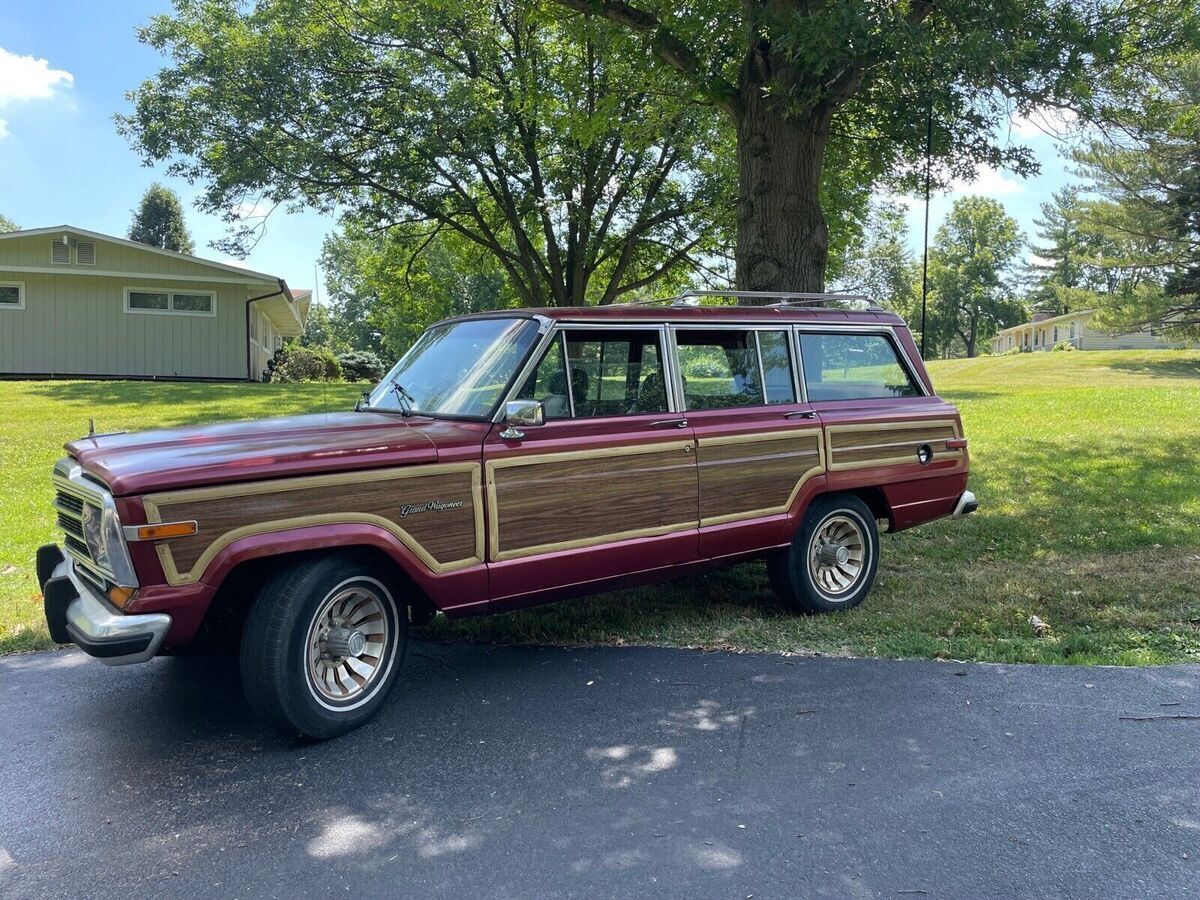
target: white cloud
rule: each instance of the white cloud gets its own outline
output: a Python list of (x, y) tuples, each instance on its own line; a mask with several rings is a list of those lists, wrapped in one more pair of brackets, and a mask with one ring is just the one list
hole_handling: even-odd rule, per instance
[(14, 54), (0, 47), (0, 107), (16, 101), (51, 99), (60, 87), (72, 87), (75, 77), (65, 70), (51, 69), (47, 60)]
[(1024, 185), (997, 169), (985, 167), (978, 171), (974, 181), (968, 181), (964, 179), (954, 179), (951, 183), (951, 190), (953, 194), (973, 194), (991, 197), (1022, 193), (1025, 189)]
[[(65, 70), (51, 69), (47, 60), (27, 55), (23, 56), (12, 53), (0, 47), (0, 109), (21, 102), (53, 99), (59, 89), (72, 87), (75, 77)], [(0, 118), (0, 141), (10, 134), (7, 120)]]

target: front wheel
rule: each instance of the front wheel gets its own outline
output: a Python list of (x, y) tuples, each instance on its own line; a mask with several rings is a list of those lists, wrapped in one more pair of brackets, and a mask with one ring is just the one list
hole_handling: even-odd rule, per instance
[(269, 580), (259, 592), (246, 623), (240, 649), (240, 665), (244, 691), (253, 709), (281, 730), (317, 740), (332, 738), (363, 724), (378, 712), (395, 682), (407, 646), (407, 620), (397, 596), (397, 585), (369, 564), (350, 555), (339, 554), (308, 559), (285, 568)]
[(790, 546), (774, 554), (768, 561), (768, 570), (773, 587), (787, 605), (799, 612), (818, 613), (852, 608), (862, 601), (870, 590), (876, 574), (879, 552), (878, 533), (873, 515), (864, 502), (854, 494), (820, 496), (811, 503)]

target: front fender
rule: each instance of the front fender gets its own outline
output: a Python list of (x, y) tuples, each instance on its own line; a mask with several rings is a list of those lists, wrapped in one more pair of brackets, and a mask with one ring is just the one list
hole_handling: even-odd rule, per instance
[(345, 523), (304, 527), (252, 535), (236, 540), (220, 550), (207, 566), (201, 580), (214, 590), (242, 563), (261, 558), (297, 552), (360, 546), (374, 548), (386, 554), (441, 611), (460, 615), (468, 614), (475, 609), (481, 613), (487, 605), (487, 570), (482, 563), (449, 571), (435, 572), (409, 548), (387, 530), (369, 523)]

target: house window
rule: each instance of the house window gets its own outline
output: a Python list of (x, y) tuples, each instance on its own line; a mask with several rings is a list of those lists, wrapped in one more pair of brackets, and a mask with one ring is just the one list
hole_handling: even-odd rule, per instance
[(0, 282), (0, 309), (23, 309), (25, 305), (25, 287), (24, 282)]
[(1076, 322), (1072, 321), (1069, 328), (1069, 335), (1072, 340), (1076, 338)]
[(256, 310), (250, 317), (250, 339), (256, 343), (258, 342), (259, 329), (258, 325), (259, 315)]
[(200, 316), (216, 316), (215, 292), (185, 291), (173, 291), (155, 288), (153, 289), (125, 288), (125, 311), (132, 313), (165, 314)]
[(1059, 339), (1059, 330), (1058, 326), (1054, 326), (1053, 331), (1053, 340), (1056, 344)]

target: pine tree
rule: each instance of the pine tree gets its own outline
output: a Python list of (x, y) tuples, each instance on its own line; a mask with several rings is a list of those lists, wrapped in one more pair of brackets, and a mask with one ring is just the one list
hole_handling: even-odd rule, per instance
[(182, 205), (178, 196), (174, 191), (156, 183), (147, 190), (133, 216), (133, 220), (129, 232), (129, 239), (151, 246), (187, 254), (193, 254), (193, 243), (184, 221)]

